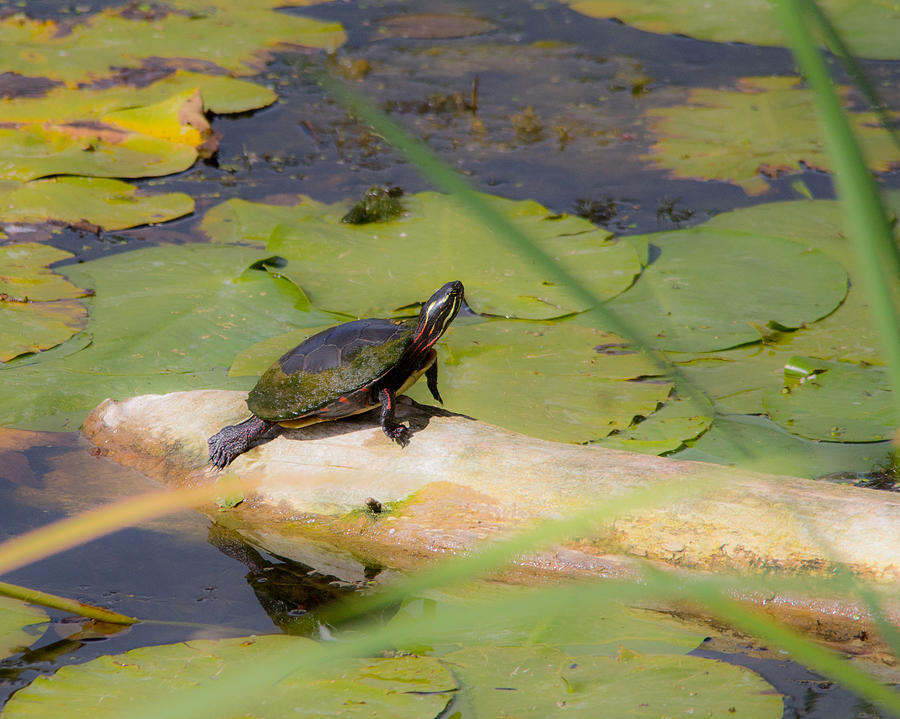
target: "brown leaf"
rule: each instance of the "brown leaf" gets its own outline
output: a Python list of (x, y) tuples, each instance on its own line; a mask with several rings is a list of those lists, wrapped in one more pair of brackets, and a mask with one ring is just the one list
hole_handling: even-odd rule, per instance
[(379, 21), (378, 26), (379, 31), (383, 37), (391, 37), (429, 39), (440, 39), (475, 36), (489, 32), (497, 28), (494, 24), (484, 19), (463, 15), (432, 13), (421, 13), (392, 16)]

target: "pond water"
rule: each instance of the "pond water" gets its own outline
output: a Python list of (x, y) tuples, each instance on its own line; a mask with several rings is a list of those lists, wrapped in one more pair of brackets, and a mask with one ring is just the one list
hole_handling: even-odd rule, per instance
[[(696, 226), (723, 212), (783, 200), (833, 198), (832, 177), (810, 165), (791, 173), (773, 172), (762, 195), (730, 182), (678, 178), (646, 158), (654, 141), (646, 110), (681, 103), (691, 88), (733, 88), (740, 78), (794, 74), (793, 61), (785, 49), (647, 33), (616, 21), (592, 18), (551, 2), (336, 2), (282, 12), (342, 24), (348, 38), (337, 54), (336, 69), (484, 191), (514, 200), (535, 200), (554, 213), (581, 214), (618, 235), (636, 235)], [(147, 621), (113, 635), (79, 636), (74, 625), (58, 624), (27, 652), (0, 662), (0, 702), (42, 672), (137, 647), (198, 637), (237, 636), (287, 627), (315, 636), (319, 629), (310, 611), (360, 587), (248, 547), (198, 514), (182, 513), (90, 543), (4, 576), (4, 580), (98, 604)], [(188, 193), (197, 203), (192, 215), (160, 225), (95, 233), (70, 227), (18, 226), (6, 230), (11, 238), (46, 242), (74, 254), (55, 270), (152, 245), (184, 244), (206, 241), (199, 224), (207, 210), (231, 198), (285, 205), (302, 193), (326, 204), (358, 199), (372, 185), (396, 185), (408, 195), (431, 189), (415, 167), (323, 93), (306, 70), (314, 55), (278, 52), (254, 80), (274, 88), (280, 100), (262, 110), (213, 117), (212, 127), (221, 137), (217, 155), (175, 175), (131, 181), (145, 190)], [(76, 434), (46, 432), (0, 444), (0, 541), (111, 499), (152, 489), (151, 482), (90, 452), (89, 443)], [(787, 696), (785, 716), (827, 718), (880, 715), (851, 695), (780, 658), (739, 658), (701, 649), (695, 653), (747, 664)], [(383, 18), (410, 13), (451, 13), (490, 21), (488, 32), (444, 39), (394, 37), (378, 28)], [(118, 3), (26, 2), (24, 11), (37, 18), (81, 18)], [(900, 107), (900, 63), (870, 60), (865, 64), (891, 107)], [(840, 468), (866, 474), (888, 450), (880, 441)], [(900, 189), (900, 172), (882, 174), (883, 188)], [(2, 14), (20, 10), (21, 3), (0, 2)], [(374, 266), (373, 276), (393, 269)]]

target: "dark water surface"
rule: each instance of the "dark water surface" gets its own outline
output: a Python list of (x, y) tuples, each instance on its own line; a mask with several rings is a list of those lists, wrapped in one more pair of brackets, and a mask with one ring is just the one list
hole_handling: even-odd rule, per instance
[[(592, 20), (551, 2), (335, 2), (285, 11), (343, 23), (350, 39), (337, 56), (346, 60), (366, 59), (372, 70), (358, 86), (404, 124), (427, 138), (430, 146), (485, 191), (516, 199), (533, 199), (561, 213), (591, 204), (610, 211), (599, 220), (618, 233), (641, 233), (696, 224), (721, 211), (798, 196), (791, 184), (800, 178), (816, 198), (832, 198), (831, 177), (815, 171), (772, 180), (770, 192), (755, 198), (726, 183), (676, 180), (636, 159), (651, 143), (635, 108), (667, 103), (692, 86), (733, 86), (737, 77), (793, 73), (793, 64), (786, 49), (719, 44), (643, 33), (613, 21)], [(239, 545), (224, 531), (194, 513), (185, 513), (116, 534), (3, 576), (4, 580), (79, 599), (151, 621), (103, 639), (68, 639), (53, 629), (26, 654), (0, 662), (0, 701), (40, 672), (137, 647), (195, 637), (270, 632), (287, 623), (315, 635), (316, 622), (303, 620), (316, 606), (354, 588), (328, 576)], [(328, 202), (358, 197), (372, 184), (398, 185), (410, 193), (430, 188), (417, 171), (327, 97), (302, 71), (303, 58), (280, 54), (258, 79), (274, 87), (282, 99), (273, 107), (244, 115), (215, 118), (213, 125), (223, 136), (216, 162), (201, 163), (177, 176), (136, 182), (156, 190), (185, 191), (198, 200), (194, 216), (162, 226), (94, 235), (69, 229), (49, 239), (81, 261), (154, 243), (202, 241), (197, 225), (207, 208), (231, 197), (265, 201), (303, 194)], [(21, 452), (0, 453), (0, 541), (103, 502), (105, 498), (149, 490), (153, 485), (101, 458), (91, 458), (88, 443), (74, 436), (48, 435), (43, 445)], [(785, 716), (830, 719), (879, 716), (842, 690), (789, 663), (697, 651), (701, 654), (749, 665), (789, 696)], [(442, 40), (380, 39), (375, 22), (388, 15), (427, 11), (468, 13), (491, 20), (498, 29), (477, 37)], [(873, 75), (896, 93), (900, 63), (868, 63)], [(533, 107), (543, 131), (517, 130), (509, 118)], [(27, 2), (26, 11), (37, 17), (58, 16), (63, 3)], [(474, 115), (464, 105), (478, 76), (478, 118), (485, 132), (473, 132)], [(884, 186), (900, 188), (900, 172), (883, 177)], [(85, 2), (78, 12), (92, 12), (109, 3)], [(567, 138), (554, 131), (557, 124), (572, 128)], [(0, 10), (19, 6), (3, 2)]]

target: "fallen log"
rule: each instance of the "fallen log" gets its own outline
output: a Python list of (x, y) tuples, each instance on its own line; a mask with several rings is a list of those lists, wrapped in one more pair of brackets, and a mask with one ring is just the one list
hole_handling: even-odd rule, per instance
[[(406, 571), (434, 558), (471, 551), (484, 542), (533, 525), (537, 520), (563, 518), (635, 489), (695, 480), (717, 483), (714, 490), (625, 514), (590, 536), (523, 559), (514, 569), (518, 576), (634, 576), (629, 557), (639, 557), (686, 570), (776, 571), (827, 576), (839, 560), (860, 578), (880, 584), (897, 582), (900, 572), (900, 495), (791, 477), (767, 475), (729, 467), (535, 439), (401, 398), (397, 419), (409, 423), (414, 436), (405, 450), (386, 439), (372, 413), (288, 431), (238, 457), (224, 473), (208, 465), (206, 439), (224, 426), (247, 418), (243, 392), (204, 390), (105, 401), (91, 412), (82, 432), (113, 459), (168, 484), (185, 485), (212, 482), (230, 470), (256, 486), (253, 494), (230, 512), (228, 523), (261, 547), (353, 580), (369, 565)], [(767, 597), (767, 606), (774, 613), (838, 642), (859, 634), (865, 612), (848, 600)], [(218, 507), (210, 506), (209, 511), (221, 518)]]

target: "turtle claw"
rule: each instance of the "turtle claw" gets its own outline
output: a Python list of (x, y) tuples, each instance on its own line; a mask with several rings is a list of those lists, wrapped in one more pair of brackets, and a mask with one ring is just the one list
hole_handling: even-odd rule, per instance
[(406, 426), (399, 424), (391, 428), (384, 428), (384, 431), (387, 436), (402, 447), (404, 448), (410, 443), (410, 431)]

